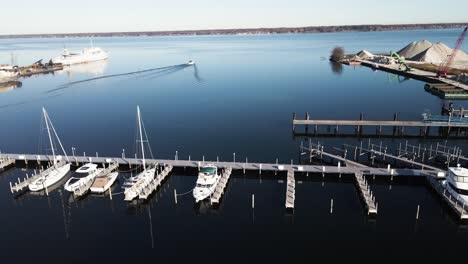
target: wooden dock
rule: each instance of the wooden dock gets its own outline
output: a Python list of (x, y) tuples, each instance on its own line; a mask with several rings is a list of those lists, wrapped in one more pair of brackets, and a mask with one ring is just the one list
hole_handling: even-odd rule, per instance
[(290, 170), (289, 169), (287, 173), (286, 190), (286, 196), (285, 207), (288, 209), (294, 209), (295, 195), (295, 182), (294, 171)]
[(363, 200), (366, 206), (367, 211), (367, 215), (376, 215), (378, 206), (372, 193), (370, 189), (370, 187), (365, 178), (363, 174), (359, 172), (353, 174), (356, 181), (356, 185), (358, 189), (359, 193)]
[(443, 99), (450, 99), (454, 100), (459, 99), (468, 99), (468, 90), (456, 86), (451, 84), (445, 83), (429, 83), (425, 84), (424, 89), (428, 92), (437, 96)]
[(317, 125), (342, 126), (373, 126), (380, 127), (378, 126), (386, 127), (384, 126), (393, 127), (445, 127), (455, 127), (468, 128), (468, 123), (460, 122), (443, 122), (427, 121), (429, 122), (421, 121), (395, 121), (363, 120), (299, 120), (293, 119), (293, 126), (300, 125), (308, 125), (312, 126)]
[[(279, 172), (291, 170), (296, 172), (326, 174), (352, 174), (359, 171), (366, 175), (385, 176), (389, 176), (390, 172), (386, 169), (367, 167), (351, 167), (347, 166), (343, 167), (331, 166), (293, 164), (240, 162), (220, 161), (209, 161), (209, 163), (213, 164), (219, 168), (232, 168), (232, 170), (239, 170), (256, 171), (260, 173), (264, 171)], [(95, 163), (108, 163), (115, 162), (122, 166), (139, 166), (142, 164), (140, 159), (111, 157), (95, 157), (71, 156), (70, 161), (76, 164), (82, 164), (90, 162), (90, 158)], [(176, 159), (172, 160), (164, 159), (148, 159), (147, 163), (172, 165), (173, 167), (186, 168), (198, 168), (200, 164), (206, 164), (208, 161), (194, 160), (184, 160)], [(0, 154), (0, 157), (8, 156), (18, 162), (38, 164), (42, 162), (48, 162), (54, 159), (51, 155), (23, 154)], [(393, 169), (393, 176), (424, 176), (427, 174), (432, 175), (438, 173), (430, 170), (400, 169)]]
[[(27, 189), (28, 189), (29, 184), (46, 174), (50, 171), (55, 169), (55, 166), (51, 166), (45, 170), (41, 169), (31, 177), (30, 178), (28, 174), (22, 179), (18, 178), (18, 182), (15, 182), (14, 184), (10, 182), (10, 189), (11, 193), (18, 192), (22, 192)], [(65, 161), (59, 161), (56, 166), (62, 166)], [(53, 157), (49, 155), (47, 162), (49, 162), (53, 161)], [(11, 158), (14, 159), (13, 155)], [(47, 189), (46, 187), (46, 192), (48, 192)]]
[(73, 191), (74, 196), (78, 198), (86, 194), (94, 184), (96, 178), (108, 175), (109, 174), (118, 169), (119, 164), (115, 162), (114, 163), (110, 163), (108, 167), (104, 167), (100, 173), (94, 178), (92, 178), (87, 181), (83, 184), (79, 186), (75, 189)]
[(144, 187), (138, 197), (142, 200), (146, 200), (162, 183), (170, 173), (172, 171), (173, 167), (172, 165), (166, 165), (163, 170), (159, 173), (149, 182), (147, 186)]
[(210, 199), (212, 204), (219, 204), (221, 198), (223, 194), (229, 180), (230, 176), (232, 172), (232, 168), (225, 168), (223, 172), (220, 180), (217, 186), (216, 187), (215, 191)]
[(11, 157), (5, 157), (0, 159), (0, 172), (6, 171), (8, 169), (14, 166), (15, 164), (15, 160), (10, 158)]

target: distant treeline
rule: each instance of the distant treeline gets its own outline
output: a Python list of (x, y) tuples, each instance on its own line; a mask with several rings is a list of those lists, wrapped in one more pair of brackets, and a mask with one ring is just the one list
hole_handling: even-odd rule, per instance
[(405, 30), (428, 29), (442, 29), (462, 27), (466, 26), (467, 23), (440, 23), (438, 24), (411, 24), (389, 25), (358, 25), (336, 26), (324, 26), (302, 27), (265, 28), (235, 29), (192, 30), (172, 31), (152, 31), (130, 32), (112, 32), (90, 33), (71, 33), (49, 34), (33, 34), (11, 35), (0, 35), (0, 39), (3, 38), (52, 38), (75, 37), (106, 37), (139, 36), (160, 36), (183, 35), (225, 35), (248, 34), (262, 34), (311, 33), (340, 32), (354, 32), (384, 31)]

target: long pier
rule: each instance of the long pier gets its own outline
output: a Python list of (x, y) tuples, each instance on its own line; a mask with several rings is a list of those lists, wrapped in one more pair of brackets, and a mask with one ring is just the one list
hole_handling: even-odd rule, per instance
[[(291, 170), (297, 172), (328, 174), (352, 174), (357, 172), (361, 172), (365, 175), (386, 176), (421, 176), (430, 175), (434, 176), (438, 173), (430, 170), (400, 169), (387, 170), (382, 168), (365, 167), (335, 166), (307, 165), (297, 164), (262, 163), (227, 161), (209, 161), (209, 162), (220, 168), (232, 168), (232, 170), (240, 170), (257, 171), (261, 174), (262, 171), (278, 172)], [(115, 162), (124, 166), (142, 166), (141, 159), (113, 157), (95, 157), (73, 156), (69, 158), (70, 162), (77, 164), (82, 164), (90, 162), (99, 163), (111, 163)], [(26, 164), (38, 164), (44, 162), (48, 162), (53, 160), (52, 155), (20, 154), (0, 154), (0, 158), (3, 155), (8, 156), (18, 162), (23, 162)], [(175, 159), (171, 160), (165, 159), (148, 159), (147, 163), (172, 165), (174, 167), (186, 167), (197, 168), (204, 164), (208, 163), (208, 161), (191, 160), (183, 160)]]

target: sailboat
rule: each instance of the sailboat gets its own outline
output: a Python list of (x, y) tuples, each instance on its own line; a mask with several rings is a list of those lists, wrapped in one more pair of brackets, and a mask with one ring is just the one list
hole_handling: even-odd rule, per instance
[(156, 164), (150, 164), (147, 166), (145, 158), (145, 153), (144, 142), (148, 142), (148, 146), (151, 154), (151, 148), (150, 148), (148, 139), (146, 133), (146, 129), (144, 132), (146, 140), (143, 140), (143, 134), (144, 126), (142, 125), (142, 121), (141, 114), (139, 106), (137, 106), (137, 115), (138, 123), (139, 139), (137, 142), (139, 141), (141, 149), (142, 157), (142, 165), (143, 171), (135, 176), (131, 177), (124, 182), (122, 186), (124, 189), (125, 201), (130, 201), (136, 198), (140, 193), (143, 188), (154, 178), (156, 170)]
[[(34, 192), (39, 191), (46, 189), (55, 184), (65, 177), (70, 170), (70, 166), (69, 159), (61, 142), (51, 121), (48, 114), (44, 108), (42, 108), (43, 113), (43, 117), (45, 121), (46, 127), (51, 148), (52, 152), (53, 161), (51, 166), (37, 175), (33, 176), (37, 178), (28, 185), (29, 190)], [(55, 145), (53, 141), (54, 136), (56, 138), (65, 156), (66, 160), (63, 160), (63, 156), (56, 156), (55, 149)]]

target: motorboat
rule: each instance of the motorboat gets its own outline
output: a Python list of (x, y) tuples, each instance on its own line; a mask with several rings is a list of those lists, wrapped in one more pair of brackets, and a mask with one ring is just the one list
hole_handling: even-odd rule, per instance
[(110, 189), (117, 179), (118, 175), (118, 163), (113, 163), (115, 164), (110, 164), (109, 167), (105, 168), (95, 177), (94, 181), (90, 187), (90, 191), (93, 193), (103, 194), (104, 193)]
[(193, 190), (193, 195), (197, 203), (207, 198), (211, 197), (215, 190), (218, 184), (221, 177), (218, 173), (217, 167), (212, 164), (208, 164), (201, 167), (199, 172), (195, 188)]
[(195, 63), (195, 62), (191, 60), (186, 64), (190, 65), (194, 65)]
[(451, 167), (448, 169), (448, 173), (446, 178), (448, 183), (455, 191), (464, 193), (464, 194), (468, 195), (468, 169), (464, 168), (459, 165), (456, 167)]
[(81, 187), (94, 180), (95, 178), (103, 169), (98, 169), (98, 168), (97, 164), (89, 163), (86, 164), (77, 169), (70, 179), (66, 182), (64, 187), (66, 191), (72, 192)]
[(84, 48), (81, 52), (73, 53), (68, 50), (69, 49), (64, 49), (62, 56), (55, 57), (52, 61), (54, 63), (60, 63), (64, 65), (69, 65), (85, 63), (103, 60), (105, 60), (109, 58), (108, 52), (105, 51), (98, 47), (93, 47), (89, 48)]

